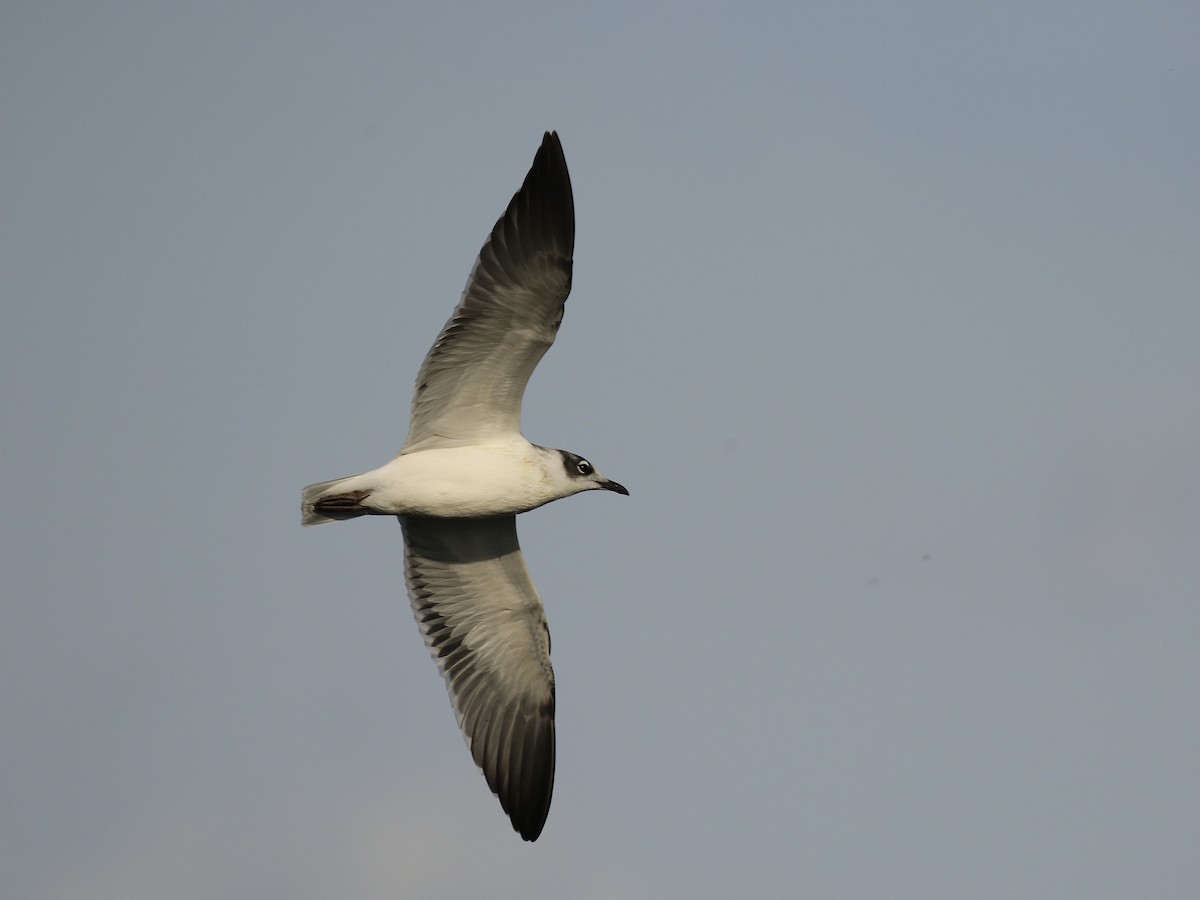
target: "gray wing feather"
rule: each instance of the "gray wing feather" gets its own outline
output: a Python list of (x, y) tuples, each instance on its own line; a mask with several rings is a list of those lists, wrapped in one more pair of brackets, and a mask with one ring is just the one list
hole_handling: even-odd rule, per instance
[(555, 337), (571, 285), (575, 222), (572, 191), (563, 151), (556, 133), (547, 132), (523, 183), (481, 249), (459, 303), (427, 355), (417, 376), (408, 439), (402, 452), (477, 442), (486, 437), (519, 434), (521, 402), (528, 379)]
[(406, 579), (415, 617), (431, 653), (447, 683), (453, 707), (473, 757), (519, 834), (531, 842), (540, 834), (550, 807), (555, 765), (554, 678), (550, 660), (550, 640), (542, 604), (528, 572), (517, 540), (515, 515), (483, 519), (444, 519), (400, 517), (405, 536)]

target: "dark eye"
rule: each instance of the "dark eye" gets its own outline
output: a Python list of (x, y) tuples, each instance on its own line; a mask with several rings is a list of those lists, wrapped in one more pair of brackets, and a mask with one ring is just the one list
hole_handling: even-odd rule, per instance
[(576, 466), (577, 470), (580, 475), (585, 476), (592, 474), (594, 470), (593, 466), (586, 460), (580, 459)]

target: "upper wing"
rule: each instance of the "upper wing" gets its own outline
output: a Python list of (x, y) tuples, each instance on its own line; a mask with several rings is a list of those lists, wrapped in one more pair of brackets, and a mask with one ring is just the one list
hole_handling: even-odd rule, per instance
[(483, 246), (456, 309), (425, 358), (416, 381), (408, 439), (402, 452), (475, 442), (491, 436), (519, 434), (522, 393), (536, 365), (553, 342), (571, 286), (574, 227), (573, 194), (562, 148), (556, 133), (547, 132), (523, 183)]
[(515, 515), (483, 519), (445, 519), (401, 517), (406, 543), (406, 578), (414, 613), (426, 643), (446, 681), (455, 711), (473, 756), (515, 827), (525, 840), (535, 840), (541, 832), (551, 803), (555, 762), (554, 679), (550, 659), (550, 640), (542, 605), (527, 569), (517, 541)]

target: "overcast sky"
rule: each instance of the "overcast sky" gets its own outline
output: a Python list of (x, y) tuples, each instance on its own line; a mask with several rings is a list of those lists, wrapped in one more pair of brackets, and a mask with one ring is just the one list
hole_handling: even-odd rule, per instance
[[(429, 898), (1195, 898), (1200, 884), (1200, 5), (1189, 2), (831, 3), (113, 3), (9, 2), (0, 13), (0, 551), (5, 589), (0, 600), (0, 896), (17, 900)], [(400, 527), (387, 518), (300, 530), (300, 487), (383, 464), (403, 443), (413, 376), (547, 128), (559, 130), (573, 179), (578, 223), (574, 287), (561, 333), (526, 394), (525, 433), (533, 441), (582, 453), (633, 495), (585, 494), (520, 517), (521, 542), (549, 615), (558, 683), (558, 783), (544, 836), (523, 844), (473, 766), (403, 593)]]

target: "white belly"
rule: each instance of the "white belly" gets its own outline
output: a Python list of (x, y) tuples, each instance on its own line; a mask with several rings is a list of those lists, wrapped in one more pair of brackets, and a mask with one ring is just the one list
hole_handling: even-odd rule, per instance
[(505, 444), (424, 450), (400, 456), (381, 468), (360, 476), (363, 482), (346, 488), (366, 488), (371, 492), (362, 504), (383, 514), (405, 514), (444, 517), (472, 517), (518, 513), (540, 506), (556, 497), (546, 471), (545, 452), (526, 443), (522, 445)]

